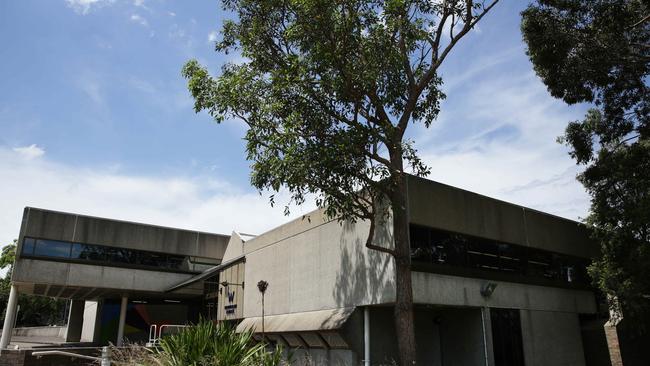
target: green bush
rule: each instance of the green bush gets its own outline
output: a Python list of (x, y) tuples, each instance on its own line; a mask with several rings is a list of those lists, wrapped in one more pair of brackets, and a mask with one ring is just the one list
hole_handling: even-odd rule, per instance
[(177, 334), (168, 336), (161, 339), (158, 357), (163, 365), (172, 366), (271, 366), (282, 365), (282, 349), (276, 348), (269, 353), (263, 343), (254, 343), (251, 332), (238, 333), (231, 327), (222, 323), (217, 325), (210, 321), (202, 320), (197, 324), (187, 328)]

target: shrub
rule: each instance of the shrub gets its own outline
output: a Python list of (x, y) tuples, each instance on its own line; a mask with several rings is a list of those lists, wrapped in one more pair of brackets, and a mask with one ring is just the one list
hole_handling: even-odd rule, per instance
[(202, 320), (197, 324), (187, 328), (179, 333), (161, 339), (158, 357), (162, 364), (168, 366), (267, 366), (277, 366), (282, 364), (282, 352), (281, 348), (276, 348), (271, 352), (267, 351), (264, 343), (255, 343), (250, 332), (237, 333), (233, 328), (222, 323), (217, 325), (210, 321)]

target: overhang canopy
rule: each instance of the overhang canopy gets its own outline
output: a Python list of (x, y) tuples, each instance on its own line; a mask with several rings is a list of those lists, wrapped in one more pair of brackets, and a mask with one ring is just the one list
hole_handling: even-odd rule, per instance
[(199, 274), (188, 279), (180, 283), (174, 285), (164, 290), (164, 292), (170, 292), (187, 286), (194, 283), (208, 278), (220, 271), (224, 268), (237, 262), (245, 260), (245, 256), (242, 255), (222, 263), (219, 265), (208, 269)]
[[(341, 328), (349, 318), (354, 311), (354, 307), (349, 308), (343, 308), (306, 312), (265, 316), (264, 319), (264, 331), (269, 333), (278, 332), (300, 332), (313, 331), (336, 330)], [(237, 327), (237, 332), (250, 331), (257, 333), (262, 331), (262, 317), (250, 317), (243, 320)]]

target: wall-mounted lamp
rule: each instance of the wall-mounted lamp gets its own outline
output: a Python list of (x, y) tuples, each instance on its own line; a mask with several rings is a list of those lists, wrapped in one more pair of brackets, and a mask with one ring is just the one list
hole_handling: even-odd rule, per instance
[(219, 284), (224, 287), (233, 286), (242, 286), (240, 287), (244, 288), (244, 282), (240, 283), (232, 283), (227, 281), (223, 281)]
[(493, 293), (497, 286), (497, 284), (492, 282), (485, 282), (481, 287), (480, 292), (481, 296), (485, 297), (486, 298), (490, 297)]

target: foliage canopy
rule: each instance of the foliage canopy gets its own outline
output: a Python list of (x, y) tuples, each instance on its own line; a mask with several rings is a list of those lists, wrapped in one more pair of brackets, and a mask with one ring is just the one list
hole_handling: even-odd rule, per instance
[(586, 169), (578, 177), (591, 196), (591, 211), (587, 221), (592, 226), (595, 238), (601, 243), (602, 255), (589, 269), (594, 281), (607, 294), (616, 296), (627, 310), (649, 309), (646, 297), (650, 294), (650, 95), (648, 85), (650, 69), (650, 2), (640, 0), (608, 0), (600, 1), (578, 0), (538, 0), (523, 11), (522, 30), (534, 68), (553, 95), (569, 104), (585, 102), (594, 104), (583, 120), (570, 122), (561, 141), (569, 146), (571, 156)]
[[(421, 177), (430, 172), (417, 155), (412, 143), (404, 138), (409, 123), (422, 123), (427, 127), (437, 118), (443, 97), (438, 70), (458, 41), (471, 31), (498, 1), (448, 0), (264, 0), (223, 0), (224, 8), (236, 16), (236, 20), (225, 20), (222, 30), (222, 38), (216, 45), (217, 52), (238, 52), (242, 60), (224, 65), (219, 76), (215, 78), (195, 60), (189, 61), (182, 70), (194, 99), (196, 111), (207, 110), (217, 122), (236, 117), (250, 127), (245, 135), (247, 156), (252, 163), (251, 183), (258, 189), (276, 191), (283, 187), (289, 190), (292, 203), (301, 204), (312, 194), (329, 217), (354, 222), (360, 219), (368, 220), (371, 226), (365, 246), (392, 255), (395, 260), (395, 280), (396, 286), (395, 322), (401, 365), (412, 365), (416, 359), (413, 319), (406, 190), (406, 170)], [(373, 244), (375, 220), (386, 218), (390, 211), (392, 218), (394, 248)]]

